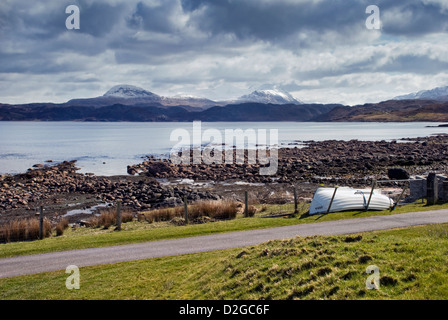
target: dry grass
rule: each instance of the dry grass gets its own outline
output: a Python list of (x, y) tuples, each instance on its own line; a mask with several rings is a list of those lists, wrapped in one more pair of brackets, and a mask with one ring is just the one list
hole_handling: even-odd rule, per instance
[[(98, 228), (102, 227), (106, 229), (110, 228), (112, 226), (117, 224), (117, 213), (116, 209), (112, 208), (108, 209), (105, 209), (100, 211), (100, 215), (92, 218), (89, 221), (90, 226), (94, 228)], [(125, 223), (133, 221), (134, 216), (132, 212), (131, 211), (123, 210), (121, 213), (121, 223)]]
[(179, 218), (184, 216), (184, 207), (176, 207), (174, 208), (166, 208), (153, 210), (147, 213), (144, 213), (145, 220), (149, 223), (158, 222), (170, 221), (175, 218)]
[(253, 217), (257, 211), (257, 208), (255, 206), (251, 205), (249, 205), (248, 208), (247, 213), (248, 217)]
[(209, 217), (213, 219), (220, 220), (227, 220), (234, 219), (238, 212), (238, 203), (231, 201), (203, 201), (189, 207), (189, 216), (191, 219), (195, 219), (203, 217)]
[(56, 226), (56, 236), (62, 236), (64, 232), (68, 227), (69, 226), (69, 222), (66, 218), (62, 218)]
[[(210, 218), (213, 220), (225, 220), (234, 219), (238, 212), (238, 203), (231, 201), (202, 201), (188, 206), (188, 216), (191, 221), (203, 221), (204, 216)], [(176, 218), (183, 218), (185, 213), (183, 205), (182, 207), (159, 209), (153, 210), (142, 214), (141, 220), (143, 219), (150, 223), (157, 222), (170, 221)]]
[[(6, 223), (0, 227), (0, 243), (18, 242), (25, 241), (31, 241), (39, 239), (39, 223), (38, 219), (22, 219), (20, 220), (16, 220)], [(49, 220), (45, 218), (43, 222), (43, 237), (49, 237), (52, 231), (51, 224)]]

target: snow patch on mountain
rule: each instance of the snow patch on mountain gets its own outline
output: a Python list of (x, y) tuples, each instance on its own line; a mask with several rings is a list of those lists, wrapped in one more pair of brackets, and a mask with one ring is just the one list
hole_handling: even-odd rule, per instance
[(104, 97), (109, 97), (126, 99), (145, 98), (151, 98), (158, 97), (157, 95), (153, 93), (138, 87), (130, 85), (117, 85), (112, 88), (104, 94)]
[(283, 90), (276, 88), (272, 89), (256, 90), (250, 94), (242, 96), (237, 100), (240, 102), (252, 102), (269, 104), (303, 104), (296, 99), (289, 93)]
[(409, 94), (396, 97), (392, 100), (411, 100), (416, 99), (423, 100), (421, 99), (435, 100), (439, 100), (448, 101), (448, 86), (444, 86), (446, 87), (440, 87), (433, 89), (429, 90), (425, 90), (414, 93)]

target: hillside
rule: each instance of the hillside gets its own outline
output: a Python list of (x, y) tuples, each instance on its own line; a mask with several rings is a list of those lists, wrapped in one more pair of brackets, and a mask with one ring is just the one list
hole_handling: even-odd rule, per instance
[[(447, 225), (432, 225), (396, 230), (380, 231), (348, 236), (321, 236), (272, 241), (256, 246), (212, 252), (120, 263), (104, 266), (86, 267), (82, 269), (81, 290), (67, 290), (63, 284), (67, 276), (63, 271), (0, 280), (1, 293), (4, 300), (36, 299), (35, 288), (40, 288), (38, 299), (64, 299), (75, 300), (98, 299), (169, 300), (288, 300), (293, 299), (310, 300), (384, 300), (388, 299), (409, 300), (421, 299), (426, 300), (446, 299), (448, 291), (447, 261), (446, 248), (448, 244)], [(379, 290), (368, 290), (365, 285), (370, 276), (365, 271), (370, 265), (378, 266)]]
[(391, 100), (375, 104), (368, 104), (350, 107), (346, 106), (340, 106), (333, 109), (328, 113), (316, 117), (314, 120), (324, 122), (332, 122), (336, 121), (345, 122), (395, 122), (402, 122), (425, 121), (444, 122), (448, 121), (448, 102), (443, 102), (431, 100)]
[(129, 105), (117, 104), (106, 106), (64, 106), (52, 104), (38, 104), (14, 106), (10, 105), (0, 105), (0, 121), (119, 121), (158, 122), (169, 121), (178, 122), (199, 120), (212, 122), (217, 121), (309, 121), (332, 110), (336, 105), (280, 105), (253, 103), (243, 103), (222, 107), (218, 106), (205, 110), (193, 109), (187, 106), (166, 107), (147, 105)]
[(448, 122), (448, 102), (432, 100), (391, 100), (373, 104), (358, 105), (353, 107), (335, 104), (279, 104), (248, 102), (241, 103), (237, 102), (223, 106), (218, 105), (204, 109), (184, 104), (173, 106), (167, 106), (154, 101), (144, 103), (140, 100), (132, 100), (137, 104), (119, 103), (106, 104), (109, 97), (95, 99), (94, 103), (84, 100), (78, 103), (74, 100), (64, 104), (40, 103), (21, 105), (14, 105), (0, 104), (0, 121), (105, 121), (114, 122), (119, 121), (152, 122), (188, 122), (197, 120), (210, 122), (227, 121), (289, 121), (304, 122), (308, 121), (325, 122), (404, 122), (423, 121)]

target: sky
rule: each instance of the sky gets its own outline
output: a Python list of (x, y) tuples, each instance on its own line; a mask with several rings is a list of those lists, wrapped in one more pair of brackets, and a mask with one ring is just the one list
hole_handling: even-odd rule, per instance
[[(101, 96), (113, 86), (121, 84), (134, 85), (163, 96), (192, 95), (217, 100), (234, 99), (260, 88), (276, 87), (288, 91), (298, 100), (308, 103), (338, 103), (352, 105), (383, 101), (404, 94), (448, 85), (448, 0), (438, 0), (208, 0), (0, 0), (0, 103), (65, 102), (71, 99)], [(66, 22), (72, 12), (66, 13), (66, 7), (76, 5), (80, 11), (80, 29), (67, 29)], [(373, 12), (365, 13), (369, 5), (376, 5), (379, 10), (380, 29), (368, 28)]]

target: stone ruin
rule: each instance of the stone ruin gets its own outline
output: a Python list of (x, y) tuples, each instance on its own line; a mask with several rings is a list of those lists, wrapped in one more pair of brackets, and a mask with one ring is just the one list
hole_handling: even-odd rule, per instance
[(434, 173), (430, 173), (427, 177), (421, 176), (416, 176), (410, 177), (409, 184), (410, 191), (410, 195), (406, 198), (406, 202), (414, 202), (418, 200), (423, 198), (427, 198), (429, 204), (444, 203), (448, 202), (448, 177), (444, 175)]

